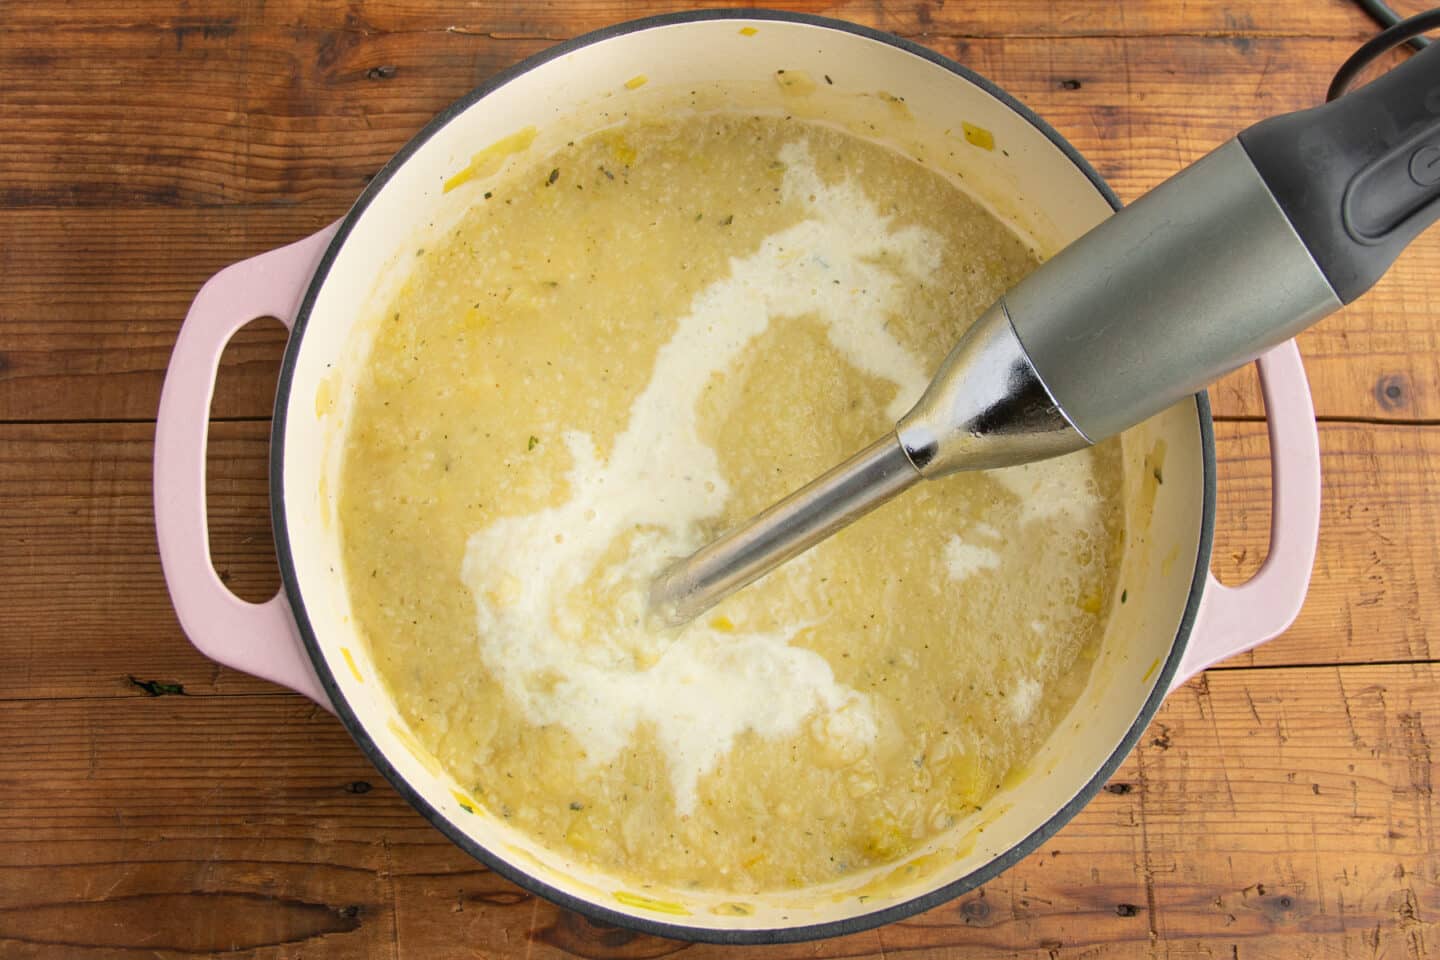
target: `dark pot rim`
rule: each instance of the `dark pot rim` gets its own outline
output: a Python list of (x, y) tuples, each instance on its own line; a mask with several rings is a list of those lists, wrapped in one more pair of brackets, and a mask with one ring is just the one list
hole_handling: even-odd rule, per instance
[(1209, 566), (1216, 506), (1216, 470), (1213, 425), (1206, 393), (1195, 394), (1203, 452), (1203, 498), (1201, 531), (1188, 599), (1169, 655), (1160, 669), (1156, 684), (1122, 741), (1081, 790), (1064, 806), (1020, 842), (967, 875), (904, 902), (845, 919), (820, 923), (762, 929), (719, 929), (635, 916), (561, 891), (471, 839), (457, 828), (400, 774), (374, 742), (343, 695), (320, 648), (296, 574), (283, 485), (287, 413), (299, 351), (317, 296), (338, 254), (361, 215), (400, 167), (424, 144), (455, 117), (492, 92), (524, 74), (577, 49), (633, 32), (685, 23), (732, 20), (784, 21), (852, 34), (892, 46), (926, 60), (974, 84), (1021, 116), (1063, 152), (1117, 211), (1122, 202), (1093, 167), (1059, 133), (1011, 95), (959, 63), (915, 43), (878, 30), (828, 17), (779, 11), (729, 8), (680, 12), (639, 19), (602, 28), (548, 48), (497, 74), (440, 112), (395, 155), (370, 182), (348, 212), (319, 263), (300, 306), (282, 362), (271, 434), (270, 497), (274, 536), (284, 588), (306, 650), (335, 712), (365, 755), (407, 801), (452, 842), (499, 875), (559, 905), (599, 921), (670, 939), (742, 945), (787, 943), (848, 935), (894, 922), (943, 904), (991, 880), (1043, 844), (1090, 801), (1133, 749), (1165, 697), (1183, 655), (1197, 614)]

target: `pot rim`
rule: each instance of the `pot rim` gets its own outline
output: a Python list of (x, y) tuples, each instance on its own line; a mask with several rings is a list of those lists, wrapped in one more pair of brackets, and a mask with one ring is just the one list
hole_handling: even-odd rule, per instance
[(743, 8), (720, 8), (663, 14), (610, 25), (553, 45), (496, 74), (442, 110), (401, 148), (369, 182), (345, 216), (317, 266), (301, 303), (282, 360), (271, 430), (269, 491), (274, 541), (283, 584), (305, 650), (337, 715), (362, 752), (405, 800), (448, 839), (491, 870), (528, 891), (595, 920), (670, 939), (734, 945), (780, 944), (842, 936), (889, 924), (939, 906), (993, 879), (1038, 848), (1092, 799), (1134, 748), (1167, 694), (1195, 623), (1209, 568), (1216, 510), (1216, 466), (1213, 424), (1206, 391), (1195, 394), (1202, 451), (1202, 516), (1193, 577), (1175, 639), (1147, 700), (1114, 751), (1073, 798), (1017, 844), (965, 876), (903, 902), (852, 917), (820, 923), (758, 929), (721, 929), (659, 920), (620, 911), (562, 891), (478, 843), (457, 828), (397, 771), (367, 732), (343, 694), (322, 651), (306, 609), (291, 550), (283, 480), (287, 413), (300, 346), (314, 306), (335, 259), (364, 211), (409, 158), (451, 120), (499, 88), (558, 57), (596, 43), (648, 29), (695, 22), (738, 20), (780, 21), (847, 33), (886, 44), (931, 62), (984, 90), (1030, 124), (1064, 154), (1116, 211), (1122, 207), (1120, 199), (1087, 160), (1048, 123), (1000, 87), (961, 64), (915, 42), (859, 24), (811, 14)]

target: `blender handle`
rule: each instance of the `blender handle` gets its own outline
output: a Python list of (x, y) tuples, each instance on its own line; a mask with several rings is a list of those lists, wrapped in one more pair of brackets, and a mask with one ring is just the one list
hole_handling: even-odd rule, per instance
[(1415, 237), (1440, 217), (1440, 44), (1433, 44), (1365, 86), (1324, 105), (1308, 110), (1269, 118), (1242, 132), (1238, 139), (1284, 213), (1344, 304), (1349, 304), (1371, 287)]
[(1250, 128), (1091, 230), (1009, 291), (1002, 300), (1018, 339), (1056, 408), (1090, 442), (1119, 433), (1211, 383), (1362, 295), (1415, 237), (1440, 216), (1440, 45), (1434, 45), (1367, 86), (1316, 109), (1269, 119)]

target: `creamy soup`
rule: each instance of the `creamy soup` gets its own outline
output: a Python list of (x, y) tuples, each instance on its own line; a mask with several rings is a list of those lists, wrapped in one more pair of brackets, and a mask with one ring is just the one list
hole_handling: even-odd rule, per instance
[(543, 159), (521, 160), (496, 186), (455, 192), (473, 205), (443, 241), (412, 253), (408, 278), (383, 316), (350, 418), (339, 496), (347, 581), (358, 624), (395, 701), (418, 739), (484, 808), (565, 854), (619, 875), (678, 887), (756, 892), (825, 882), (901, 856), (973, 813), (1033, 754), (1084, 685), (1109, 605), (1121, 535), (1119, 450), (1106, 446), (1046, 463), (925, 483), (681, 629), (647, 628), (644, 597), (655, 573), (890, 430), (968, 323), (1037, 262), (1019, 238), (947, 180), (909, 159), (836, 130), (773, 116), (702, 115), (626, 126), (576, 142)]

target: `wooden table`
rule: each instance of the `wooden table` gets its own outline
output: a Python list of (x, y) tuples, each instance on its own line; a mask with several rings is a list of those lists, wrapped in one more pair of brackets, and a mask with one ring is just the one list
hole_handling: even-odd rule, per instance
[[(722, 950), (632, 935), (564, 912), (493, 876), (448, 843), (395, 795), (330, 716), (299, 697), (212, 665), (188, 645), (172, 614), (156, 556), (150, 501), (151, 441), (159, 384), (178, 325), (196, 288), (219, 267), (309, 233), (340, 215), (378, 167), (440, 108), (494, 72), (566, 36), (661, 8), (627, 0), (563, 0), (535, 5), (435, 0), (131, 0), (120, 3), (0, 2), (0, 830), (0, 957), (290, 958), (718, 955)], [(1302, 337), (1324, 444), (1324, 522), (1310, 600), (1290, 633), (1195, 680), (1169, 698), (1149, 734), (1102, 793), (1044, 848), (987, 886), (913, 920), (837, 941), (767, 950), (765, 956), (1128, 957), (1422, 957), (1440, 954), (1440, 875), (1432, 739), (1440, 729), (1440, 671), (1429, 635), (1440, 623), (1440, 504), (1440, 231), (1432, 230), (1365, 300)], [(1129, 200), (1261, 116), (1317, 103), (1335, 66), (1375, 28), (1347, 2), (880, 2), (808, 3), (808, 8), (915, 38), (993, 78), (1053, 122)], [(230, 349), (212, 412), (211, 515), (216, 567), (241, 595), (263, 599), (278, 586), (266, 512), (266, 440), (281, 329), (257, 323)], [(1215, 572), (1231, 582), (1255, 570), (1265, 550), (1269, 489), (1262, 407), (1248, 371), (1213, 390), (1221, 468)]]

